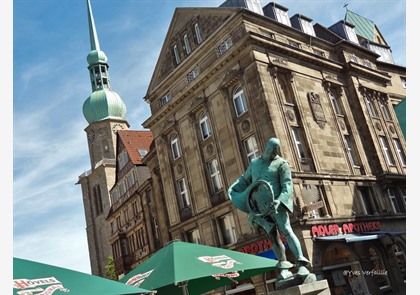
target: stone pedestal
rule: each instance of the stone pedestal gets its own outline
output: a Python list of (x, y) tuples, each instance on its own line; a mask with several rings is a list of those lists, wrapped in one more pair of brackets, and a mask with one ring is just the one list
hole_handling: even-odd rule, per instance
[(309, 283), (302, 284), (280, 290), (274, 291), (269, 293), (269, 295), (331, 295), (331, 294), (327, 280), (320, 280), (322, 281), (317, 281)]

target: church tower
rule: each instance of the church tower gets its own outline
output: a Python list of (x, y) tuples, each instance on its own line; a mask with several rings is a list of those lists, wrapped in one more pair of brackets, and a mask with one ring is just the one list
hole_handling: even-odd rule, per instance
[(111, 90), (108, 61), (107, 57), (100, 47), (93, 16), (90, 1), (87, 0), (87, 5), (91, 50), (87, 56), (88, 68), (92, 92), (83, 105), (83, 114), (89, 125), (84, 129), (86, 133), (90, 158), (91, 169), (79, 176), (79, 185), (81, 183), (86, 222), (86, 229), (92, 275), (106, 277), (105, 267), (112, 252), (109, 240), (110, 232), (106, 219), (110, 209), (110, 200), (109, 191), (115, 182), (117, 130), (130, 128), (126, 118), (126, 106), (118, 94)]

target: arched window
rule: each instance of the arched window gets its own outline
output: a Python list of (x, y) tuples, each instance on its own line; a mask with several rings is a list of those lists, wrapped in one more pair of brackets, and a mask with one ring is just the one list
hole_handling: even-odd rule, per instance
[(394, 250), (395, 258), (397, 265), (399, 267), (404, 283), (406, 280), (406, 258), (405, 251), (403, 246), (400, 242), (396, 242)]
[(211, 136), (211, 129), (209, 121), (207, 114), (203, 112), (200, 116), (200, 121), (199, 121), (202, 138), (204, 140)]
[(372, 263), (373, 268), (372, 271), (376, 272), (376, 276), (374, 272), (373, 278), (374, 277), (378, 286), (381, 291), (385, 289), (389, 289), (390, 288), (390, 284), (386, 269), (385, 269), (382, 258), (379, 251), (374, 247), (370, 246), (372, 247), (369, 247), (369, 253), (370, 259)]
[(172, 155), (174, 160), (179, 158), (181, 154), (181, 152), (177, 135), (175, 133), (171, 138), (171, 145)]
[(243, 91), (242, 86), (238, 86), (234, 89), (233, 96), (233, 100), (235, 108), (236, 116), (238, 117), (244, 113), (248, 110), (245, 96)]

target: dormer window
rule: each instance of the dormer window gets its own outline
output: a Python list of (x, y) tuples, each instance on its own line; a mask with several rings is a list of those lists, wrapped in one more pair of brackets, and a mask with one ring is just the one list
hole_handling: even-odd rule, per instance
[(288, 15), (287, 11), (285, 11), (277, 7), (274, 8), (277, 21), (281, 23), (286, 25), (291, 26), (290, 20)]
[(315, 32), (313, 27), (312, 24), (312, 19), (311, 19), (300, 14), (296, 14), (290, 19), (292, 26), (302, 31), (307, 34), (312, 35), (310, 36), (315, 36)]
[(260, 0), (246, 0), (246, 5), (248, 9), (256, 13), (263, 15), (263, 13), (261, 5)]
[(358, 37), (357, 39), (356, 33), (354, 27), (347, 23), (345, 23), (344, 26), (348, 40), (354, 43), (359, 44)]
[(143, 148), (139, 148), (138, 150), (139, 154), (143, 157), (147, 155), (148, 151), (147, 150)]
[(305, 33), (310, 35), (315, 36), (315, 32), (311, 23), (312, 22), (310, 22), (306, 20), (301, 18), (300, 20), (301, 22), (303, 32), (305, 32)]

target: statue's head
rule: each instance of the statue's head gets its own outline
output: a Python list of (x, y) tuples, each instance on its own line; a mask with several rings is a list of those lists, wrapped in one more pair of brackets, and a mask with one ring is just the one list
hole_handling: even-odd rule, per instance
[(269, 159), (271, 160), (275, 158), (280, 152), (280, 140), (277, 138), (271, 138), (267, 141), (262, 157), (265, 159)]

